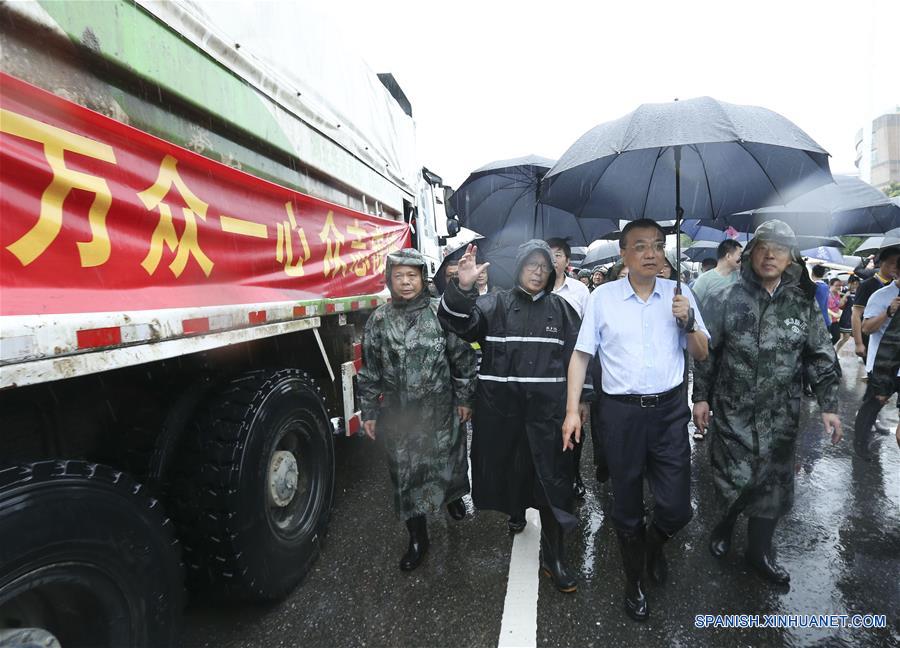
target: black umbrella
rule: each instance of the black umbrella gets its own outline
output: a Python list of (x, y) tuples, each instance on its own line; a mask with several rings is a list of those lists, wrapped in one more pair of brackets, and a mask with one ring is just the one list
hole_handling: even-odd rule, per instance
[(704, 97), (662, 104), (645, 104), (622, 118), (596, 126), (577, 140), (542, 180), (542, 201), (584, 218), (671, 219), (674, 215), (678, 232), (683, 217), (715, 222), (718, 216), (785, 202), (832, 181), (826, 151), (786, 118), (764, 108), (730, 104)]
[(767, 207), (726, 216), (720, 220), (726, 226), (730, 225), (742, 231), (752, 231), (765, 220), (777, 219), (784, 221), (799, 235), (812, 235), (823, 234), (832, 236), (849, 235), (870, 235), (881, 234), (893, 228), (900, 227), (900, 205), (872, 186), (858, 178), (850, 176), (834, 175), (834, 183), (825, 185), (806, 193), (782, 206)]
[(550, 159), (532, 155), (524, 157), (492, 162), (472, 172), (466, 180), (450, 197), (447, 207), (449, 216), (458, 216), (461, 224), (484, 235), (495, 246), (517, 246), (530, 239), (555, 237), (567, 239), (570, 245), (585, 246), (609, 232), (618, 229), (618, 220), (597, 219), (591, 222), (581, 221), (566, 211), (538, 203), (539, 181), (555, 162)]

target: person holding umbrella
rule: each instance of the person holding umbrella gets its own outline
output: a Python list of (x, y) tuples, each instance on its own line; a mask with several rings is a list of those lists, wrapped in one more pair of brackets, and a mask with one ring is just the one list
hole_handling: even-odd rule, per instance
[[(581, 423), (578, 406), (588, 363), (598, 349), (602, 369), (601, 426), (614, 498), (612, 517), (620, 544), (626, 581), (625, 610), (637, 622), (649, 618), (649, 609), (643, 589), (644, 562), (652, 579), (660, 585), (666, 581), (668, 569), (662, 546), (691, 519), (690, 486), (690, 449), (687, 426), (691, 418), (684, 389), (684, 348), (696, 360), (705, 360), (709, 337), (690, 289), (683, 287), (683, 295), (676, 292), (676, 282), (656, 276), (665, 264), (665, 235), (657, 222), (641, 218), (625, 226), (620, 242), (624, 265), (629, 271), (627, 279), (603, 285), (592, 294), (569, 367), (566, 416), (562, 429), (562, 446), (567, 449), (580, 439)], [(644, 527), (643, 486), (645, 475), (655, 496), (654, 519)]]
[(717, 299), (708, 301), (704, 313), (712, 338), (709, 358), (694, 365), (693, 420), (699, 430), (710, 429), (710, 456), (715, 486), (722, 502), (722, 516), (712, 533), (708, 550), (718, 559), (729, 553), (734, 525), (740, 512), (749, 516), (747, 560), (753, 569), (767, 581), (777, 584), (788, 584), (790, 576), (771, 555), (772, 538), (779, 519), (792, 507), (795, 454), (801, 404), (801, 376), (806, 376), (820, 404), (824, 426), (834, 444), (842, 438), (842, 427), (837, 412), (837, 396), (841, 371), (815, 296), (815, 287), (806, 272), (794, 233), (784, 222), (773, 220), (761, 225), (743, 253), (740, 280), (722, 289)]
[(572, 454), (563, 452), (558, 435), (564, 412), (566, 371), (581, 321), (567, 301), (552, 291), (556, 278), (551, 249), (542, 240), (531, 240), (521, 245), (516, 258), (517, 287), (479, 296), (475, 288), (476, 276), (489, 265), (476, 263), (477, 248), (470, 245), (460, 261), (458, 279), (447, 286), (437, 314), (444, 329), (472, 342), (479, 342), (484, 354), (478, 377), (471, 453), (473, 497), (476, 508), (500, 511), (513, 517), (530, 506), (539, 510), (541, 523), (541, 567), (561, 592), (575, 592), (578, 583), (568, 568), (564, 553), (564, 531), (575, 527)]

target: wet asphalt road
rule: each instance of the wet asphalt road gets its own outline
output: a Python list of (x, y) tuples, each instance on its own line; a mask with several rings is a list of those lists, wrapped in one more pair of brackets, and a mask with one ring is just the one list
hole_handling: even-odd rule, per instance
[[(846, 439), (833, 448), (825, 438), (813, 398), (805, 400), (794, 507), (777, 529), (774, 544), (781, 564), (792, 574), (790, 588), (768, 586), (743, 566), (746, 520), (739, 521), (731, 553), (720, 562), (710, 556), (705, 544), (717, 514), (705, 443), (693, 443), (693, 521), (666, 546), (671, 574), (665, 587), (650, 587), (651, 620), (641, 626), (626, 618), (621, 605), (622, 576), (618, 548), (608, 517), (612, 493), (594, 480), (590, 449), (585, 447), (582, 471), (589, 493), (580, 506), (581, 526), (568, 540), (568, 558), (579, 574), (579, 592), (565, 596), (541, 576), (537, 606), (537, 646), (711, 646), (900, 646), (900, 451), (892, 436), (882, 437), (875, 461), (868, 463), (852, 455), (850, 426), (863, 391), (863, 367), (846, 347), (841, 357), (844, 371), (840, 411)], [(193, 604), (186, 615), (185, 647), (368, 646), (497, 646), (505, 599), (512, 540), (506, 532), (504, 515), (474, 511), (461, 523), (444, 516), (428, 522), (432, 548), (422, 567), (407, 575), (396, 567), (406, 544), (405, 528), (393, 515), (386, 463), (376, 447), (360, 438), (338, 443), (335, 507), (326, 546), (310, 576), (286, 601), (269, 606)], [(756, 614), (885, 614), (889, 626), (884, 629), (695, 629), (695, 614)], [(894, 399), (883, 409), (882, 420), (893, 428), (898, 423)]]

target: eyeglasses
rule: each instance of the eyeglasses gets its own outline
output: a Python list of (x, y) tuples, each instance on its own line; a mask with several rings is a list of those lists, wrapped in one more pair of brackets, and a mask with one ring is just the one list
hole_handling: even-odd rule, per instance
[(762, 255), (772, 254), (774, 256), (779, 256), (783, 257), (790, 254), (790, 248), (786, 246), (776, 243), (761, 243), (756, 246)]
[(524, 265), (524, 269), (530, 272), (538, 271), (541, 273), (548, 273), (550, 269), (549, 265), (539, 262), (526, 262)]
[[(656, 241), (651, 244), (645, 243), (637, 243), (629, 247), (639, 255), (651, 250), (656, 253), (664, 253), (666, 245), (664, 241)], [(622, 248), (626, 250), (630, 248)]]

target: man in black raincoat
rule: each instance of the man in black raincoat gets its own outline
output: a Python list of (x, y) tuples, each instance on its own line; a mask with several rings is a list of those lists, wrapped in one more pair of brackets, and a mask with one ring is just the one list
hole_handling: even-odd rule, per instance
[(470, 246), (460, 261), (458, 280), (450, 283), (441, 300), (438, 315), (444, 329), (481, 346), (483, 357), (477, 381), (472, 446), (472, 495), (476, 508), (500, 511), (512, 516), (531, 506), (540, 511), (542, 568), (560, 591), (573, 592), (578, 585), (566, 566), (563, 551), (564, 531), (576, 527), (577, 520), (572, 513), (574, 473), (573, 453), (564, 452), (559, 442), (559, 431), (565, 413), (566, 371), (580, 326), (579, 316), (564, 299), (551, 292), (556, 279), (550, 248), (541, 240), (532, 240), (519, 247), (516, 263), (517, 287), (478, 297), (474, 279), (490, 264), (476, 265), (476, 247)]
[(722, 502), (723, 516), (712, 532), (709, 549), (719, 559), (729, 551), (734, 524), (740, 512), (748, 515), (748, 560), (752, 568), (770, 583), (786, 584), (790, 575), (776, 563), (770, 552), (774, 530), (778, 521), (793, 504), (795, 452), (802, 396), (801, 377), (813, 388), (823, 413), (822, 420), (834, 444), (843, 436), (836, 406), (841, 371), (815, 296), (815, 286), (807, 275), (793, 231), (783, 221), (773, 220), (761, 224), (743, 254), (740, 280), (725, 287), (705, 302), (704, 313), (712, 341), (708, 359), (694, 364), (693, 417), (698, 430), (710, 429), (710, 454), (714, 484)]

